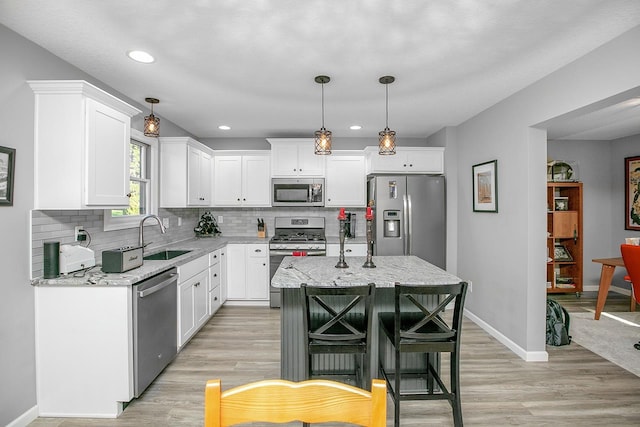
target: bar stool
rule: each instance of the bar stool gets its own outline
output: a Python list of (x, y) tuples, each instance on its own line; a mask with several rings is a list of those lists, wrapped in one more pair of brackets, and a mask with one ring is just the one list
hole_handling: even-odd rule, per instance
[[(394, 402), (394, 425), (399, 427), (400, 402), (404, 400), (448, 400), (453, 410), (454, 426), (463, 426), (461, 403), (459, 388), (459, 354), (463, 309), (467, 286), (466, 281), (456, 284), (415, 286), (395, 285), (394, 312), (379, 313), (379, 374), (387, 383), (389, 392)], [(450, 369), (449, 390), (445, 385), (439, 373), (439, 353), (450, 353)], [(447, 305), (454, 301), (454, 307), (450, 324), (445, 321), (442, 316)], [(391, 366), (387, 366), (387, 356), (391, 356), (392, 360)], [(436, 298), (435, 308), (428, 308)], [(392, 349), (387, 352), (389, 342)], [(413, 353), (413, 358), (406, 354)]]
[[(370, 352), (371, 342), (372, 310), (375, 291), (374, 284), (362, 286), (336, 287), (316, 287), (301, 284), (302, 305), (304, 312), (303, 321), (306, 380), (315, 377), (355, 377), (355, 385), (365, 389), (371, 384)], [(323, 366), (317, 362), (318, 369), (314, 369), (314, 355), (324, 355), (327, 354), (352, 354), (354, 358), (352, 371), (346, 363), (333, 362), (334, 368)]]

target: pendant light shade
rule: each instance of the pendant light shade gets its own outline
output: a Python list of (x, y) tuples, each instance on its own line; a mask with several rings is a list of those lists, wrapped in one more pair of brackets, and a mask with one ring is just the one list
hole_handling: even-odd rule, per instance
[(332, 132), (327, 130), (324, 125), (324, 84), (330, 82), (330, 77), (322, 75), (315, 77), (315, 81), (322, 86), (322, 99), (321, 103), (322, 107), (322, 125), (321, 129), (315, 132), (315, 155), (330, 155), (332, 147)]
[(385, 127), (383, 131), (379, 132), (379, 155), (396, 155), (396, 149), (395, 140), (396, 132), (389, 129), (388, 124), (388, 85), (394, 82), (395, 78), (392, 76), (384, 76), (379, 79), (380, 83), (385, 85), (386, 99), (386, 123)]
[(159, 135), (160, 119), (154, 116), (153, 111), (153, 105), (159, 103), (159, 100), (155, 98), (145, 98), (145, 101), (151, 104), (151, 113), (149, 116), (145, 116), (144, 121), (144, 135), (151, 137), (158, 137)]

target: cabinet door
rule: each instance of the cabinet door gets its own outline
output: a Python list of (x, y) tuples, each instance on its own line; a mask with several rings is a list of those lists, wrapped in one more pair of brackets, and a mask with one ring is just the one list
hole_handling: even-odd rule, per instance
[(246, 277), (247, 299), (258, 300), (267, 300), (269, 297), (269, 268), (268, 249), (267, 245), (257, 244), (248, 244), (246, 248), (247, 263), (246, 268)]
[(191, 206), (207, 206), (210, 204), (211, 182), (211, 155), (189, 145), (188, 152), (188, 204)]
[(208, 284), (209, 280), (209, 273), (207, 269), (196, 276), (196, 280), (193, 286), (194, 314), (196, 329), (199, 329), (207, 320), (209, 316), (208, 304), (209, 288)]
[(574, 211), (569, 211), (557, 212), (553, 212), (553, 238), (569, 238), (580, 237), (578, 234), (578, 212)]
[(406, 163), (411, 171), (421, 173), (444, 174), (444, 154), (443, 150), (415, 150), (407, 153)]
[(364, 156), (330, 156), (326, 161), (326, 199), (325, 206), (329, 207), (333, 206), (342, 207), (362, 207), (366, 206), (366, 187), (365, 164)]
[[(129, 152), (130, 130), (130, 117), (91, 99), (86, 99), (86, 112), (87, 118), (86, 127), (87, 159), (86, 178), (87, 182), (85, 203), (89, 206), (99, 205), (104, 206), (125, 207), (129, 205)], [(75, 167), (82, 168), (81, 164)]]
[(280, 142), (276, 144), (272, 142), (271, 153), (272, 176), (297, 176), (299, 172), (298, 169), (298, 142)]
[(201, 201), (201, 205), (205, 206), (209, 206), (211, 203), (212, 175), (211, 171), (212, 165), (212, 156), (207, 153), (202, 152), (200, 162), (200, 176), (199, 180)]
[(246, 278), (245, 245), (238, 244), (227, 245), (226, 253), (227, 259), (227, 297), (229, 300), (240, 299), (246, 299), (247, 295), (246, 288)]
[(178, 316), (179, 320), (178, 331), (178, 346), (181, 347), (195, 331), (196, 327), (193, 299), (193, 281), (189, 280), (178, 286), (178, 306), (179, 312)]
[(298, 176), (321, 177), (325, 176), (325, 162), (326, 156), (320, 155), (316, 155), (314, 151), (314, 143), (312, 139), (311, 144), (302, 144), (298, 145)]
[(237, 206), (241, 205), (242, 182), (242, 160), (241, 156), (214, 156), (214, 179), (213, 202), (213, 206)]
[(270, 158), (267, 156), (254, 156), (248, 155), (242, 157), (242, 203), (246, 206), (270, 206), (271, 198), (270, 193), (271, 189), (270, 180)]

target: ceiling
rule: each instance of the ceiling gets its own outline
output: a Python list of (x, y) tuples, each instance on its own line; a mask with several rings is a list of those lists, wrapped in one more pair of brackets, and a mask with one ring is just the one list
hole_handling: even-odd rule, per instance
[[(99, 1), (73, 0), (0, 0), (0, 23), (8, 27), (141, 104), (147, 96), (161, 99), (154, 112), (201, 138), (292, 137), (311, 136), (321, 125), (321, 87), (313, 78), (324, 73), (332, 78), (324, 87), (325, 125), (337, 137), (374, 137), (385, 127), (385, 87), (378, 81), (381, 76), (393, 75), (397, 80), (388, 86), (389, 100), (388, 124), (399, 136), (424, 138), (446, 126), (455, 126), (501, 100), (634, 27), (640, 24), (640, 1), (634, 0), (303, 0), (198, 0), (187, 2), (171, 0), (121, 0)], [(572, 122), (560, 121), (548, 129), (552, 138), (610, 139), (640, 133), (637, 104), (626, 108), (615, 106), (587, 118), (571, 117)], [(127, 50), (146, 50), (157, 58), (153, 64), (136, 63), (126, 56)], [(358, 132), (348, 128), (355, 124), (363, 126)], [(219, 130), (218, 125), (229, 125), (231, 130)]]

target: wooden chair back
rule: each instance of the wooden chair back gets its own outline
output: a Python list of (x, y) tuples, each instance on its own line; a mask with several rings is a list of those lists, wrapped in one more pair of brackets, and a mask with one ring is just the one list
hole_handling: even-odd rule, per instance
[(330, 380), (310, 380), (298, 382), (283, 380), (263, 380), (239, 386), (223, 392), (219, 378), (207, 382), (205, 393), (205, 427), (223, 427), (252, 422), (286, 423), (296, 421), (307, 423), (342, 422), (371, 427), (386, 427), (386, 386), (384, 381), (377, 379), (372, 380), (371, 392), (352, 386)]
[(636, 301), (640, 301), (640, 246), (623, 244), (621, 246), (621, 252), (628, 275), (632, 285), (632, 292)]

